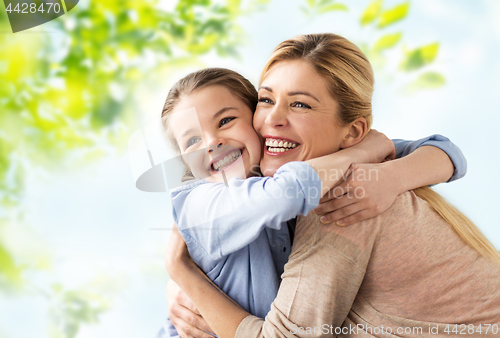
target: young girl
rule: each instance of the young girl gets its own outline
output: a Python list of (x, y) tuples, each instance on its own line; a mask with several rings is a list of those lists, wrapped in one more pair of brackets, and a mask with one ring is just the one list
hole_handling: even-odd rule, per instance
[[(459, 150), (446, 138), (436, 135), (414, 142), (395, 140), (394, 144), (373, 129), (361, 143), (355, 145), (347, 138), (341, 148), (348, 148), (327, 156), (303, 162), (291, 162), (281, 167), (273, 177), (255, 177), (262, 152), (262, 140), (252, 127), (253, 113), (257, 103), (257, 93), (249, 81), (233, 71), (225, 69), (206, 69), (188, 75), (177, 83), (169, 92), (162, 115), (167, 134), (188, 167), (193, 180), (171, 191), (174, 219), (193, 260), (213, 282), (248, 312), (259, 317), (265, 317), (277, 293), (284, 267), (290, 253), (293, 234), (293, 225), (287, 221), (299, 215), (305, 215), (318, 206), (321, 196), (340, 182), (352, 163), (376, 163), (394, 155), (394, 145), (397, 157), (404, 156), (422, 145), (433, 145), (447, 151), (449, 158), (443, 153), (443, 160), (448, 162), (450, 157), (455, 165), (455, 172), (450, 181), (465, 175), (465, 160)], [(292, 142), (267, 140), (266, 149), (275, 152), (288, 152), (300, 146)], [(176, 335), (175, 329), (167, 322), (165, 329), (172, 337)], [(430, 180), (428, 184), (438, 183)]]

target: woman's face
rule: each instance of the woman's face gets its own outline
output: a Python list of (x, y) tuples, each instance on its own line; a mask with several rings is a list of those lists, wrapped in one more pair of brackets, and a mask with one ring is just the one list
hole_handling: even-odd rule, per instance
[(338, 104), (331, 96), (328, 90), (328, 83), (308, 62), (300, 60), (278, 62), (267, 72), (259, 89), (259, 102), (254, 117), (254, 128), (264, 139), (265, 144), (261, 164), (261, 170), (264, 175), (269, 176), (273, 175), (280, 166), (291, 161), (302, 161), (322, 156), (338, 151), (342, 140), (348, 133), (348, 126), (341, 126), (338, 117)]
[(221, 172), (224, 172), (227, 180), (234, 177), (245, 178), (251, 175), (252, 169), (258, 165), (261, 156), (262, 142), (252, 125), (253, 112), (236, 96), (223, 86), (216, 85), (198, 90), (191, 94), (182, 96), (180, 101), (176, 106), (169, 121), (171, 129), (178, 144), (184, 160), (189, 166), (195, 177), (200, 178), (208, 178), (209, 181), (222, 182)]

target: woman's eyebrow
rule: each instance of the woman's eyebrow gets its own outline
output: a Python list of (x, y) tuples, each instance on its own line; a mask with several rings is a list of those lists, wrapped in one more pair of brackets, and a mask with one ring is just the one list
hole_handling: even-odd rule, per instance
[[(300, 95), (304, 95), (308, 96), (312, 98), (318, 102), (320, 103), (320, 101), (315, 97), (311, 94), (307, 92), (296, 91), (294, 92), (289, 92), (288, 94), (289, 96)], [(270, 88), (265, 86), (262, 86), (258, 88), (260, 89), (258, 90), (263, 89), (272, 93), (274, 91)]]
[(237, 110), (237, 108), (233, 107), (225, 107), (223, 108), (214, 114), (212, 117), (213, 120), (217, 119), (220, 115), (229, 110), (233, 110), (231, 109)]
[(289, 92), (288, 94), (289, 96), (300, 95), (305, 95), (310, 97), (314, 99), (318, 102), (320, 103), (320, 101), (315, 97), (311, 94), (306, 92)]

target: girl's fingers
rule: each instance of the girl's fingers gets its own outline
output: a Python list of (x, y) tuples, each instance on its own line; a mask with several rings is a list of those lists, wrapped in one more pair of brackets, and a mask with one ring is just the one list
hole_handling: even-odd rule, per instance
[(321, 222), (326, 224), (334, 222), (345, 219), (350, 216), (364, 209), (360, 203), (353, 203), (348, 205), (333, 212), (328, 213), (322, 216), (320, 219)]
[(334, 212), (351, 204), (358, 202), (358, 201), (353, 195), (349, 194), (346, 194), (338, 198), (330, 200), (326, 202), (322, 203), (315, 209), (313, 210), (318, 214), (326, 214)]
[(345, 194), (349, 193), (352, 189), (353, 188), (351, 184), (349, 184), (351, 180), (346, 180), (337, 186), (333, 188), (320, 199), (320, 204), (321, 204), (328, 201), (333, 200), (342, 196)]

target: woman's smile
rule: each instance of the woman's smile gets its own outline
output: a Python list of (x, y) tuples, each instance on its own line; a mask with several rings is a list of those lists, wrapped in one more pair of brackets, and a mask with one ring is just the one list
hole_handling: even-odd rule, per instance
[(264, 151), (266, 155), (273, 156), (277, 156), (289, 154), (293, 152), (299, 151), (300, 143), (297, 142), (284, 137), (278, 136), (264, 135), (265, 143), (265, 147)]

